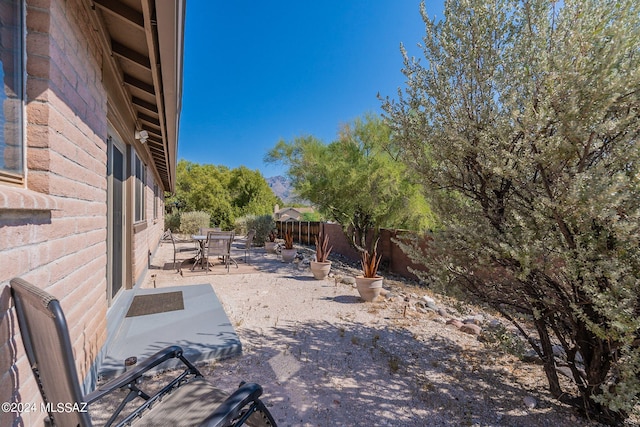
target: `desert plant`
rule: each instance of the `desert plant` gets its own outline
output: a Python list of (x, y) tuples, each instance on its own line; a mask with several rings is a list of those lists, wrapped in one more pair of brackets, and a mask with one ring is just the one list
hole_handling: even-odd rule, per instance
[(166, 214), (164, 219), (165, 229), (169, 229), (173, 232), (178, 232), (180, 229), (180, 213), (176, 212)]
[(361, 262), (363, 274), (364, 278), (373, 278), (377, 277), (377, 273), (381, 257), (382, 256), (377, 254), (377, 241), (373, 246), (372, 253), (367, 250), (361, 251)]
[(180, 232), (186, 234), (197, 234), (200, 228), (205, 228), (210, 226), (210, 217), (209, 213), (200, 211), (196, 211), (192, 212), (186, 212), (180, 215)]
[(234, 230), (236, 234), (237, 235), (241, 235), (246, 234), (247, 230), (248, 230), (247, 226), (247, 222), (254, 216), (252, 215), (246, 215), (248, 216), (243, 216), (235, 219), (234, 222)]
[(315, 238), (316, 252), (316, 262), (328, 262), (328, 257), (333, 247), (328, 247), (329, 242), (329, 238), (327, 234), (326, 234), (321, 230)]
[(271, 214), (267, 214), (265, 215), (261, 215), (255, 216), (251, 215), (244, 217), (243, 224), (246, 230), (254, 229), (256, 230), (256, 234), (254, 239), (257, 244), (261, 245), (265, 240), (274, 241), (275, 239), (275, 234), (273, 234), (273, 240), (270, 236), (273, 231), (275, 223)]
[(285, 239), (285, 249), (293, 249), (293, 236), (291, 232), (287, 231), (286, 233), (285, 231), (284, 241)]

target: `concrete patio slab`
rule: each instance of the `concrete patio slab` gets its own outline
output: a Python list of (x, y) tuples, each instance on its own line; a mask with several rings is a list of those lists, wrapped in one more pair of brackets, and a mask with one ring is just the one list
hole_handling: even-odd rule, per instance
[[(176, 286), (153, 289), (136, 289), (135, 296), (181, 291), (183, 295), (184, 309), (131, 317), (125, 317), (120, 327), (108, 345), (106, 355), (98, 373), (104, 378), (110, 378), (124, 372), (124, 360), (134, 355), (140, 361), (161, 349), (171, 345), (178, 345), (182, 347), (187, 358), (195, 363), (226, 358), (241, 354), (242, 350), (240, 341), (211, 285), (206, 283), (196, 285)], [(177, 362), (172, 365), (167, 363), (162, 368), (176, 367)]]

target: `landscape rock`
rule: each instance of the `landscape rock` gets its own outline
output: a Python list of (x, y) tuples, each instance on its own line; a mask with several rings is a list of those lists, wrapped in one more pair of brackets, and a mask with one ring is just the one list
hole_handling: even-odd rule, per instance
[(533, 409), (537, 407), (537, 401), (534, 397), (530, 396), (525, 396), (523, 399), (523, 401), (526, 407), (530, 409)]
[(423, 303), (426, 307), (434, 311), (438, 311), (438, 307), (434, 299), (426, 295), (422, 297)]
[(341, 279), (341, 282), (345, 284), (354, 285), (356, 282), (354, 277), (348, 276), (346, 276)]
[(491, 329), (500, 329), (502, 326), (503, 328), (502, 322), (501, 322), (497, 319), (492, 319), (492, 320), (488, 322), (487, 327), (489, 327)]
[(462, 322), (466, 324), (482, 325), (484, 321), (484, 317), (482, 315), (478, 314), (467, 318)]
[(464, 324), (460, 327), (460, 331), (470, 334), (475, 335), (480, 335), (481, 331), (482, 331), (481, 327), (475, 324), (471, 323), (466, 323), (468, 324)]
[(541, 361), (536, 351), (532, 349), (530, 349), (526, 351), (522, 357), (522, 360), (528, 363), (537, 362)]
[(448, 325), (452, 325), (459, 329), (460, 328), (465, 325), (463, 323), (463, 322), (457, 319), (450, 319), (445, 323)]
[(572, 381), (574, 381), (573, 374), (571, 370), (572, 369), (567, 366), (558, 366), (557, 368), (556, 366), (556, 371), (561, 374), (565, 376), (571, 380)]

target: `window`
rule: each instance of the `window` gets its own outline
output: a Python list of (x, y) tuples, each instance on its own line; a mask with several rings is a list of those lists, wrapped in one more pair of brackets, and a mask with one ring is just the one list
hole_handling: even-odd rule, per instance
[(146, 172), (145, 166), (137, 154), (134, 153), (134, 163), (135, 185), (135, 205), (134, 222), (139, 222), (145, 220), (145, 194)]
[(23, 118), (24, 80), (24, 1), (0, 0), (0, 78), (3, 90), (0, 90), (0, 181), (20, 183), (24, 175), (24, 141)]
[(158, 214), (159, 194), (159, 188), (157, 184), (154, 184), (154, 193), (153, 191), (154, 197), (153, 216), (154, 220), (158, 218)]

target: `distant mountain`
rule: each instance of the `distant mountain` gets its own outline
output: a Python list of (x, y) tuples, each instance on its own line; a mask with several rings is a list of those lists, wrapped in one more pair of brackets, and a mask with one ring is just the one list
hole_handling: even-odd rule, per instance
[(265, 179), (276, 196), (280, 198), (284, 203), (289, 203), (293, 201), (293, 190), (290, 181), (286, 177), (279, 176), (270, 177)]

